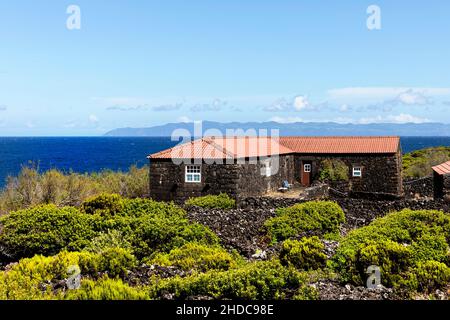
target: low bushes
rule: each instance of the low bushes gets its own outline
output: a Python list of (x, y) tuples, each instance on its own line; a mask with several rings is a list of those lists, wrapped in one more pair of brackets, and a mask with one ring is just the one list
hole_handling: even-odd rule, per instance
[(337, 203), (327, 201), (313, 201), (294, 205), (294, 206), (277, 210), (277, 216), (266, 221), (265, 226), (272, 241), (280, 241), (308, 232), (322, 234), (338, 234), (340, 224), (345, 221), (345, 217), (344, 213)]
[(403, 168), (403, 176), (408, 177), (421, 178), (432, 174), (432, 167), (434, 166), (450, 160), (450, 147), (433, 147), (414, 151), (410, 153), (405, 154), (402, 158)]
[(58, 208), (53, 205), (42, 206), (12, 213), (0, 219), (0, 225), (2, 229), (0, 236), (0, 252), (14, 261), (24, 257), (30, 257), (36, 254), (54, 255), (62, 250), (79, 251), (85, 248), (92, 251), (97, 251), (109, 246), (104, 241), (112, 240), (116, 241), (118, 246), (132, 247), (135, 255), (140, 259), (149, 256), (157, 251), (166, 252), (190, 242), (196, 242), (208, 245), (214, 245), (219, 242), (218, 237), (206, 227), (196, 223), (192, 223), (187, 219), (185, 211), (174, 205), (139, 199), (125, 199), (115, 196), (106, 196), (102, 195), (88, 201), (82, 205), (82, 212), (72, 207)]
[(219, 239), (211, 230), (204, 226), (197, 223), (190, 223), (187, 218), (175, 216), (172, 217), (145, 215), (137, 218), (122, 218), (115, 221), (117, 229), (126, 235), (126, 239), (132, 244), (134, 254), (140, 259), (151, 256), (154, 252), (168, 252), (176, 247), (180, 247), (189, 242), (196, 242), (208, 245), (214, 245), (219, 243)]
[(304, 237), (300, 241), (292, 240), (287, 240), (283, 242), (280, 254), (280, 260), (283, 265), (288, 266), (292, 265), (298, 269), (309, 270), (313, 270), (325, 267), (327, 257), (324, 253), (324, 246), (318, 237), (312, 237), (308, 238)]
[(96, 281), (85, 279), (87, 280), (82, 280), (80, 289), (74, 290), (70, 290), (62, 297), (67, 300), (145, 300), (149, 298), (145, 291), (139, 288), (130, 287), (119, 279), (110, 279), (105, 277)]
[(100, 232), (96, 237), (92, 239), (88, 246), (83, 249), (90, 252), (100, 253), (108, 249), (113, 248), (121, 248), (129, 250), (131, 253), (132, 249), (131, 244), (125, 238), (121, 232), (117, 230), (111, 229), (106, 232)]
[(410, 287), (418, 290), (424, 292), (431, 292), (433, 289), (442, 287), (450, 283), (450, 268), (445, 264), (440, 262), (434, 261), (427, 261), (423, 262), (419, 262), (412, 272), (412, 279), (410, 279)]
[(225, 250), (219, 247), (212, 247), (203, 245), (196, 243), (188, 243), (179, 248), (176, 248), (165, 254), (161, 253), (157, 254), (154, 258), (149, 261), (150, 264), (156, 264), (162, 266), (174, 266), (186, 271), (194, 270), (200, 272), (205, 272), (209, 270), (227, 270), (236, 267), (237, 264), (232, 255)]
[(96, 217), (80, 213), (78, 209), (70, 207), (58, 208), (54, 205), (46, 205), (33, 208), (10, 213), (10, 214), (1, 218), (0, 223), (2, 230), (0, 234), (0, 250), (4, 255), (14, 259), (18, 259), (24, 257), (30, 257), (36, 254), (54, 255), (63, 250), (77, 251), (81, 250), (90, 243), (90, 240), (97, 234), (96, 230), (100, 221)]
[(211, 271), (204, 273), (183, 278), (177, 277), (159, 281), (150, 288), (150, 298), (159, 298), (169, 293), (175, 299), (184, 299), (197, 296), (205, 296), (217, 299), (281, 299), (293, 294), (297, 293), (296, 299), (311, 299), (315, 297), (315, 291), (307, 285), (308, 276), (304, 273), (301, 273), (293, 268), (284, 267), (277, 261), (266, 261), (260, 262), (250, 263), (240, 268), (226, 271)]
[(119, 195), (115, 194), (101, 194), (94, 197), (89, 198), (83, 202), (81, 206), (81, 210), (85, 213), (90, 214), (97, 214), (103, 216), (110, 217), (115, 215), (123, 211), (124, 207), (124, 201)]
[(414, 211), (406, 209), (400, 212), (392, 213), (385, 217), (376, 220), (368, 226), (350, 232), (341, 243), (333, 259), (332, 265), (340, 274), (343, 281), (348, 281), (360, 285), (364, 284), (366, 277), (366, 269), (371, 265), (379, 266), (381, 270), (381, 280), (384, 285), (397, 288), (405, 288), (409, 290), (429, 290), (434, 286), (441, 286), (447, 274), (446, 268), (449, 264), (450, 215), (438, 211)]
[(107, 250), (100, 254), (96, 254), (85, 252), (68, 252), (64, 251), (55, 256), (49, 257), (38, 255), (32, 258), (23, 259), (18, 263), (13, 265), (4, 271), (0, 272), (0, 299), (44, 299), (51, 298), (54, 294), (52, 284), (68, 278), (71, 275), (69, 267), (74, 266), (78, 266), (83, 277), (95, 277), (99, 274), (105, 273), (112, 277), (116, 277), (124, 275), (126, 271), (134, 267), (137, 263), (135, 258), (128, 251), (118, 248)]
[(211, 209), (233, 209), (236, 205), (235, 199), (230, 198), (227, 194), (221, 193), (218, 195), (209, 195), (201, 197), (193, 198), (188, 199), (185, 203), (188, 206), (194, 206)]

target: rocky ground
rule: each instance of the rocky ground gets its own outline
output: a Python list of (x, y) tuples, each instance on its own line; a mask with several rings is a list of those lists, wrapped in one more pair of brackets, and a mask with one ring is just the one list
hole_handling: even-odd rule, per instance
[(219, 237), (226, 248), (231, 249), (235, 249), (245, 256), (250, 257), (259, 249), (266, 248), (269, 241), (264, 237), (264, 233), (262, 229), (265, 221), (270, 218), (275, 216), (275, 209), (271, 208), (222, 210), (195, 208), (188, 208), (188, 215), (189, 219), (207, 226), (213, 230)]
[(343, 226), (343, 234), (344, 234), (353, 229), (367, 225), (375, 219), (386, 215), (391, 212), (399, 211), (406, 208), (409, 208), (413, 210), (442, 210), (446, 212), (450, 212), (450, 204), (441, 200), (409, 199), (411, 200), (381, 200), (375, 201), (363, 199), (339, 198), (330, 199), (336, 201), (344, 211), (346, 216), (346, 222)]
[[(238, 250), (241, 254), (250, 260), (270, 258), (278, 253), (280, 245), (270, 246), (270, 241), (265, 234), (263, 226), (266, 220), (275, 216), (275, 208), (284, 207), (305, 201), (293, 198), (250, 198), (241, 203), (240, 209), (225, 210), (194, 208), (186, 208), (190, 220), (203, 224), (211, 228), (220, 238), (225, 247)], [(450, 204), (440, 200), (421, 199), (397, 200), (370, 200), (333, 197), (329, 200), (336, 201), (344, 210), (346, 217), (346, 222), (341, 229), (341, 234), (344, 235), (353, 229), (362, 227), (367, 225), (375, 219), (391, 212), (409, 208), (415, 210), (428, 210), (435, 209), (450, 212)], [(382, 287), (376, 290), (363, 287), (357, 287), (350, 285), (344, 285), (335, 280), (326, 279), (310, 284), (319, 290), (319, 299), (328, 300), (394, 300), (402, 298), (390, 289)], [(335, 241), (324, 241), (326, 254), (331, 259), (339, 244)], [(449, 297), (450, 291), (438, 291), (433, 294), (433, 299), (445, 299)], [(416, 297), (420, 299), (429, 297)]]
[[(190, 220), (206, 225), (214, 231), (220, 238), (224, 246), (230, 249), (235, 249), (248, 258), (260, 250), (271, 250), (268, 246), (271, 240), (266, 238), (263, 227), (266, 220), (275, 216), (275, 208), (290, 206), (306, 200), (275, 198), (249, 198), (245, 202), (239, 209), (227, 210), (195, 208), (196, 207), (186, 208)], [(362, 227), (367, 225), (375, 219), (383, 216), (391, 212), (398, 211), (407, 208), (415, 210), (443, 210), (450, 213), (450, 204), (440, 200), (377, 200), (377, 201), (361, 199), (341, 198), (331, 198), (330, 200), (336, 201), (342, 208), (346, 216), (346, 221), (343, 225), (341, 231), (342, 235), (353, 229)]]
[(319, 299), (322, 300), (398, 300), (402, 298), (391, 289), (382, 287), (375, 289), (368, 289), (364, 287), (360, 286), (356, 287), (348, 284), (344, 286), (335, 280), (324, 280), (311, 284), (319, 293)]

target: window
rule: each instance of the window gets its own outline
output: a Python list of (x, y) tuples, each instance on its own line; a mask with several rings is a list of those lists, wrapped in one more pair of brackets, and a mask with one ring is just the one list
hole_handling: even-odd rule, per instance
[(353, 168), (353, 177), (361, 177), (362, 175), (362, 168), (360, 166), (356, 166), (354, 167)]
[(200, 183), (201, 181), (201, 165), (187, 165), (186, 167), (185, 178), (185, 182), (192, 183)]
[(304, 164), (304, 172), (307, 173), (311, 172), (311, 164)]

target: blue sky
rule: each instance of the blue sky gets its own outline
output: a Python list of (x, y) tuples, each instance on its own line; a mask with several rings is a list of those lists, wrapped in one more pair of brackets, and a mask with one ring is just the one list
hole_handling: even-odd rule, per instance
[[(410, 1), (401, 0), (391, 1), (302, 1), (226, 0), (159, 1), (71, 0), (0, 1), (0, 135), (30, 136), (37, 135), (97, 135), (118, 127), (144, 127), (170, 122), (199, 120), (232, 121), (331, 121), (347, 123), (397, 122), (450, 122), (450, 2), (446, 0)], [(70, 30), (66, 28), (67, 8), (71, 3), (81, 8), (81, 30)], [(377, 5), (381, 11), (381, 30), (368, 30), (366, 23), (369, 16), (366, 11), (370, 5)]]

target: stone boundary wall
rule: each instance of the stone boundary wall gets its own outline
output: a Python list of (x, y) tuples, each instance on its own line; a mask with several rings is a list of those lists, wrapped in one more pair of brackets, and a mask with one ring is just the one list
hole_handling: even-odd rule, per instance
[(405, 198), (409, 199), (413, 198), (422, 197), (430, 197), (430, 198), (434, 197), (434, 187), (433, 176), (423, 177), (425, 178), (413, 179), (405, 179), (404, 184), (404, 188)]
[[(366, 216), (368, 212), (379, 212), (384, 214), (389, 212), (403, 210), (401, 209), (409, 208), (413, 210), (441, 210), (446, 212), (450, 212), (450, 204), (441, 199), (434, 200), (428, 199), (423, 199), (419, 200), (413, 199), (385, 200), (373, 200), (363, 199), (347, 198), (331, 197), (327, 200), (335, 201), (342, 207), (357, 214), (359, 212), (362, 216)], [(250, 198), (243, 199), (239, 205), (239, 208), (248, 210), (251, 209), (266, 209), (290, 206), (308, 201), (294, 198), (281, 198), (259, 197), (248, 197)]]

